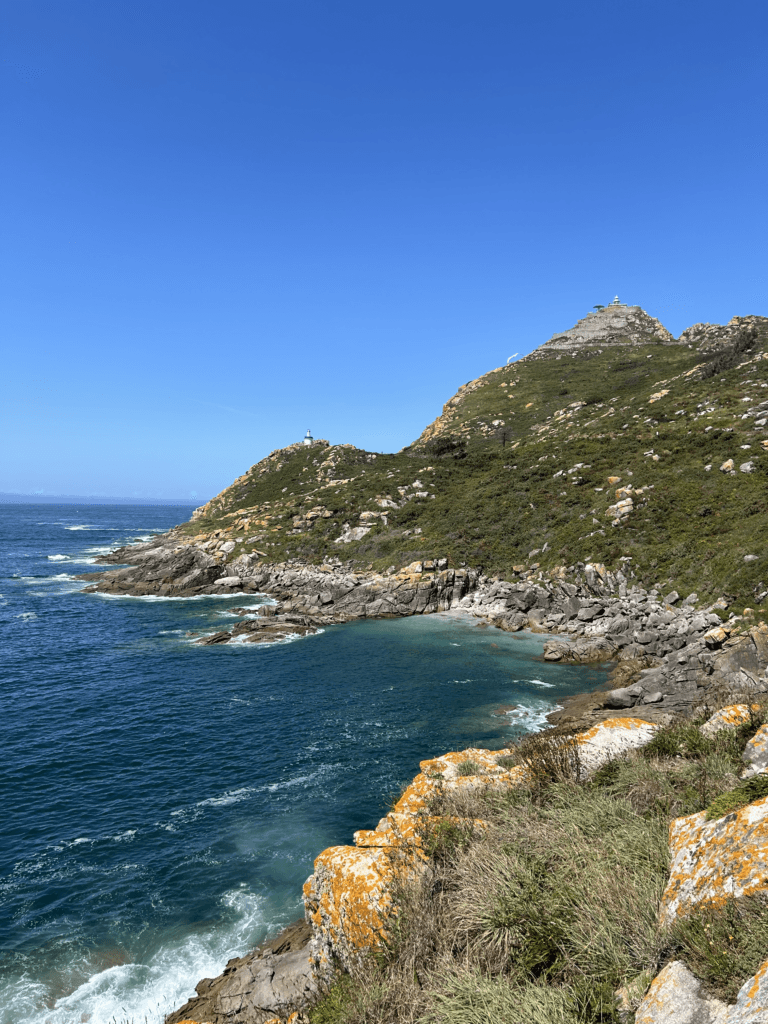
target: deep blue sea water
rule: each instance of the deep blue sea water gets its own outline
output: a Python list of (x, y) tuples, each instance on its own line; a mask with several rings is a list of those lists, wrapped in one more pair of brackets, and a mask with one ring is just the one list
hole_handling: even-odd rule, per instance
[(315, 857), (327, 845), (351, 842), (353, 830), (374, 826), (392, 795), (418, 771), (418, 760), (471, 745), (501, 747), (515, 729), (536, 728), (561, 697), (597, 686), (601, 671), (542, 663), (540, 638), (488, 629), (469, 618), (441, 615), (336, 625), (315, 636), (270, 646), (194, 646), (186, 632), (217, 630), (232, 607), (260, 603), (254, 596), (180, 599), (122, 598), (83, 594), (76, 573), (87, 572), (96, 554), (187, 520), (192, 507), (32, 505), (0, 506), (0, 1024), (107, 1024), (111, 1021), (159, 1024), (163, 1015), (189, 997), (200, 978), (218, 974), (226, 962), (301, 914), (300, 890)]

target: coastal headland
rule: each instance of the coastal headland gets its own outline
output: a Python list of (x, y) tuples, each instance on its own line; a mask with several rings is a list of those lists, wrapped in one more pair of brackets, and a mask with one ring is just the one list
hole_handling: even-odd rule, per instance
[[(727, 325), (696, 324), (677, 339), (639, 307), (614, 305), (585, 318), (520, 361), (465, 384), (412, 445), (393, 456), (315, 440), (274, 451), (181, 525), (150, 542), (129, 546), (99, 560), (115, 567), (87, 575), (91, 591), (127, 595), (192, 596), (202, 594), (268, 595), (272, 602), (245, 608), (233, 628), (197, 638), (199, 644), (264, 643), (354, 619), (461, 611), (496, 629), (549, 633), (542, 657), (553, 662), (613, 662), (608, 688), (574, 699), (549, 718), (560, 734), (576, 735), (582, 755), (601, 736), (590, 773), (632, 750), (615, 737), (642, 737), (642, 746), (684, 717), (723, 706), (723, 695), (737, 695), (747, 709), (768, 694), (768, 574), (764, 522), (768, 489), (768, 318), (736, 317)], [(375, 947), (385, 934), (403, 869), (408, 877), (421, 870), (419, 829), (432, 814), (431, 796), (417, 779), (390, 815), (353, 846), (323, 852), (305, 889), (309, 946), (289, 938), (248, 955), (213, 982), (200, 983), (198, 999), (168, 1018), (255, 1023), (307, 1006), (331, 979), (333, 963), (350, 970), (358, 952)], [(503, 788), (525, 782), (525, 760), (512, 769), (499, 764), (509, 752), (467, 750), (421, 769), (427, 787)], [(283, 985), (262, 987), (284, 969), (283, 955), (296, 959)], [(728, 1022), (762, 1019), (731, 1015)]]

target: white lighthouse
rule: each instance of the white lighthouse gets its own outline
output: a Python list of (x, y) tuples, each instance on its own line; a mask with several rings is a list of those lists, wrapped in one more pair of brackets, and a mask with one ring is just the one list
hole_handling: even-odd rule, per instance
[(313, 443), (314, 439), (311, 434), (310, 430), (308, 428), (306, 435), (303, 440), (302, 444), (308, 446)]

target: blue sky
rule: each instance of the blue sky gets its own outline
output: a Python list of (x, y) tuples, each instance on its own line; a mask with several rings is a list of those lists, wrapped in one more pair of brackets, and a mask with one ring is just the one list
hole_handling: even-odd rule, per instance
[(1, 237), (0, 491), (208, 498), (269, 452), (305, 433), (378, 451), (395, 450), (413, 440), (460, 385), (542, 342), (615, 294), (657, 316), (675, 335), (694, 322), (768, 311), (766, 280), (767, 194), (765, 41), (768, 7), (764, 2), (560, 2), (281, 0), (157, 0), (142, 2), (4, 0), (0, 65), (3, 135), (0, 169)]

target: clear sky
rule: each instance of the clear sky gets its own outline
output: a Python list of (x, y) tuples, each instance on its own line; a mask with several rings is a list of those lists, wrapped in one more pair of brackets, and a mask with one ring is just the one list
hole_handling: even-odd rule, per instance
[(315, 436), (379, 451), (396, 450), (414, 439), (459, 385), (542, 343), (612, 296), (641, 305), (677, 335), (690, 323), (768, 312), (766, 250), (768, 202), (766, 0), (636, 0), (630, 3), (559, 0), (204, 0), (3, 0), (0, 76), (3, 129), (0, 163), (1, 242), (0, 491), (207, 498), (273, 449), (298, 440), (310, 426)]

